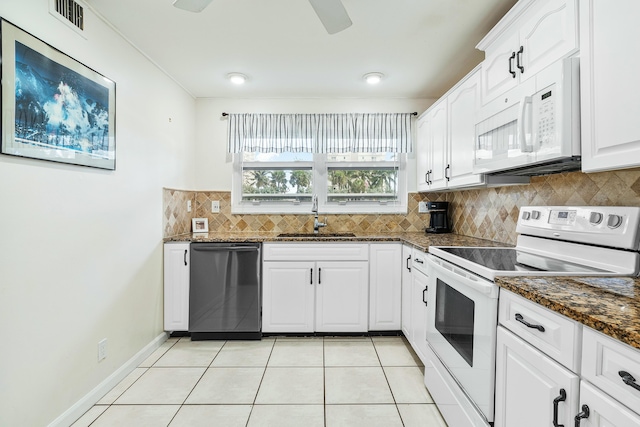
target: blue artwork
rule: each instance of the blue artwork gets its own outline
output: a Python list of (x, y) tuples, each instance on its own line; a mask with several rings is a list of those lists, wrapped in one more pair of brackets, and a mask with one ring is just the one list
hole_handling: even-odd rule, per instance
[(109, 159), (113, 157), (113, 148), (109, 148), (109, 89), (50, 59), (17, 41), (15, 45), (15, 142), (64, 152), (90, 155), (93, 158)]

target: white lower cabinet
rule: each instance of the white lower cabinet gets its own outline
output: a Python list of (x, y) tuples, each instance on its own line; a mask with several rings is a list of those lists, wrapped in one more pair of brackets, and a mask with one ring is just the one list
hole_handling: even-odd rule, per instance
[(410, 340), (411, 323), (412, 281), (412, 256), (413, 250), (411, 246), (403, 245), (402, 250), (402, 282), (401, 305), (401, 325), (402, 331), (406, 338)]
[(291, 262), (263, 262), (263, 289), (262, 328), (263, 332), (275, 332), (306, 333), (314, 331), (315, 296), (315, 288), (312, 277), (315, 267), (315, 262), (295, 261)]
[(285, 244), (264, 244), (263, 279), (263, 294), (262, 331), (269, 333), (353, 332), (364, 332), (368, 331), (369, 283), (369, 269), (367, 244)]
[[(414, 350), (423, 363), (425, 363), (428, 343), (426, 339), (427, 313), (426, 291), (428, 287), (428, 276), (423, 272), (414, 267), (412, 272), (411, 295), (411, 308), (410, 333), (408, 339)], [(414, 260), (418, 262), (420, 261), (424, 262), (427, 256), (426, 253), (416, 250), (413, 254)]]
[(369, 290), (370, 288), (369, 331), (400, 331), (402, 318), (401, 312), (402, 308), (402, 282), (402, 245), (398, 243), (378, 243), (370, 245), (369, 263), (370, 273)]
[(580, 412), (577, 416), (579, 420), (575, 422), (575, 426), (586, 427), (640, 427), (640, 415), (630, 410), (608, 395), (587, 382), (583, 381), (580, 388)]
[(552, 421), (567, 426), (571, 426), (578, 407), (578, 393), (580, 380), (578, 375), (570, 371), (546, 355), (502, 327), (498, 327), (496, 361), (496, 402), (495, 427), (534, 427), (553, 425)]
[(368, 262), (364, 261), (339, 261), (333, 262), (326, 261), (317, 263), (316, 301), (315, 332), (366, 332), (368, 325), (368, 301), (369, 291)]
[(164, 244), (164, 328), (165, 331), (188, 331), (189, 321), (189, 297), (190, 275), (189, 271), (190, 267), (190, 244), (183, 242), (170, 242)]

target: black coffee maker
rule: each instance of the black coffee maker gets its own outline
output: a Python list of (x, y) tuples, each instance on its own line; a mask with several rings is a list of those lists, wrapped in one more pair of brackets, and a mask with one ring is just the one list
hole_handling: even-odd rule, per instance
[(427, 212), (430, 213), (430, 219), (428, 228), (426, 228), (426, 233), (446, 233), (450, 232), (450, 228), (448, 218), (448, 202), (427, 202)]

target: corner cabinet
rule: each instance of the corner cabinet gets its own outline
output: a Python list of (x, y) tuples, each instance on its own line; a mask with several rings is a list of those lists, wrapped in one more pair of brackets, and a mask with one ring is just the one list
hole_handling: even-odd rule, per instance
[(398, 243), (377, 243), (370, 245), (369, 265), (370, 271), (370, 276), (369, 288), (370, 292), (369, 321), (369, 331), (397, 331), (401, 330), (402, 314), (402, 245)]
[(476, 47), (485, 52), (485, 59), (482, 66), (482, 103), (486, 104), (523, 82), (556, 61), (578, 51), (578, 0), (520, 0)]
[(164, 331), (188, 331), (189, 321), (189, 313), (190, 255), (190, 244), (182, 242), (170, 242), (164, 244)]
[(640, 14), (640, 2), (636, 0), (591, 0), (581, 2), (580, 7), (581, 57), (581, 74), (580, 78), (581, 100), (582, 170), (588, 172), (612, 170), (640, 166), (640, 127), (637, 123), (640, 116), (640, 80), (637, 75), (640, 64), (640, 31), (637, 25), (637, 19)]
[(369, 279), (368, 245), (348, 243), (264, 243), (263, 248), (263, 306), (262, 331), (269, 333), (353, 332), (366, 332), (368, 327)]

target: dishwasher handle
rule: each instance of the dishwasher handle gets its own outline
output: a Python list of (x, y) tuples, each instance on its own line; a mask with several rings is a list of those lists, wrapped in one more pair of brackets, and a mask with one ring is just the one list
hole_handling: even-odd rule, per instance
[(195, 250), (202, 251), (257, 251), (260, 249), (259, 246), (216, 246), (214, 247), (196, 247)]

